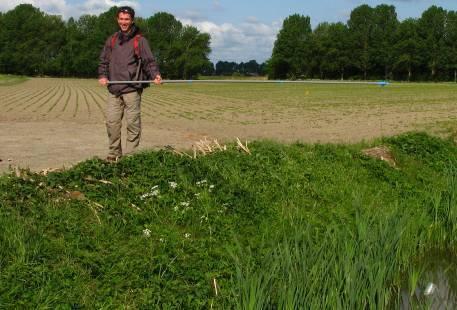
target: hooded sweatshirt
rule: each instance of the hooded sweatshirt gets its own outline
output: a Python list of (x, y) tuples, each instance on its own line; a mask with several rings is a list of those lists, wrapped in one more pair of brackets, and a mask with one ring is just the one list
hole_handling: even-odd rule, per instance
[[(131, 31), (126, 35), (120, 31), (109, 37), (106, 41), (103, 49), (100, 55), (100, 61), (98, 69), (99, 79), (104, 77), (112, 81), (123, 81), (134, 80), (138, 69), (138, 60), (134, 48), (134, 37), (139, 33), (139, 29), (136, 25), (132, 25)], [(152, 80), (160, 73), (158, 65), (151, 51), (147, 40), (141, 35), (138, 41), (139, 47), (139, 53), (142, 63), (141, 71), (143, 75), (141, 79)], [(138, 90), (148, 86), (147, 84), (114, 84), (108, 86), (109, 92), (117, 96)], [(114, 35), (116, 38), (113, 47), (112, 45)]]

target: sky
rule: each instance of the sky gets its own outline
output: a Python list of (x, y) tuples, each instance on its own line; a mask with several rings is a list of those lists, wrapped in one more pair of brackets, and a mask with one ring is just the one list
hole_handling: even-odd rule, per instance
[(78, 17), (83, 14), (98, 14), (115, 5), (132, 5), (136, 10), (138, 16), (149, 17), (160, 11), (171, 13), (184, 24), (193, 25), (201, 31), (211, 33), (211, 49), (210, 60), (216, 62), (220, 60), (240, 62), (246, 62), (253, 59), (261, 63), (270, 57), (274, 42), (285, 18), (293, 14), (307, 15), (311, 17), (311, 22), (313, 27), (322, 22), (346, 22), (352, 9), (362, 4), (367, 4), (373, 7), (382, 3), (396, 6), (399, 20), (411, 17), (419, 17), (423, 11), (433, 5), (440, 6), (448, 10), (457, 10), (457, 0), (386, 0), (382, 1), (370, 0), (361, 1), (355, 0), (239, 0), (164, 0), (160, 1), (152, 0), (0, 0), (0, 11), (6, 11), (21, 3), (30, 3), (48, 13), (61, 15), (66, 19), (70, 17)]

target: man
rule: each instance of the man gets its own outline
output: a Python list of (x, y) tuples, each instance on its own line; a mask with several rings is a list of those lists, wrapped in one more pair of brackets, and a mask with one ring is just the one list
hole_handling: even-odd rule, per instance
[[(130, 7), (120, 7), (117, 13), (117, 20), (120, 30), (112, 36), (108, 38), (100, 56), (100, 64), (98, 69), (99, 83), (103, 86), (108, 86), (109, 93), (107, 102), (106, 117), (106, 122), (109, 144), (109, 153), (106, 161), (116, 162), (122, 155), (131, 153), (139, 146), (141, 131), (141, 119), (140, 115), (141, 99), (143, 88), (149, 86), (144, 84), (108, 84), (109, 80), (114, 81), (126, 81), (139, 80), (143, 74), (156, 85), (161, 84), (161, 77), (158, 66), (145, 38), (140, 35), (139, 28), (134, 24), (135, 11)], [(126, 150), (123, 154), (121, 143), (121, 131), (122, 121), (124, 114), (127, 124)]]

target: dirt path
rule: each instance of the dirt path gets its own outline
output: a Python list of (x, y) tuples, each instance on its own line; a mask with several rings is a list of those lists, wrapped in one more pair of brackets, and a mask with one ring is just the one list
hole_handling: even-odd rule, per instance
[[(259, 97), (253, 92), (239, 95), (241, 90), (223, 89), (214, 94), (214, 88), (202, 89), (197, 87), (184, 89), (162, 87), (158, 89), (148, 90), (143, 97), (143, 132), (141, 149), (155, 149), (170, 145), (180, 149), (190, 148), (192, 144), (206, 136), (224, 141), (232, 141), (237, 137), (250, 140), (266, 138), (289, 142), (299, 141), (308, 142), (356, 142), (399, 133), (441, 122), (457, 124), (457, 96), (454, 90), (423, 90), (424, 95), (419, 97), (416, 88), (409, 90), (395, 88), (380, 99), (371, 93), (378, 90), (363, 89), (364, 93), (349, 92), (345, 94), (338, 90), (339, 97), (331, 96), (328, 89), (307, 89), (285, 88), (276, 94), (267, 89), (253, 89), (260, 94), (271, 92), (271, 96)], [(25, 83), (0, 88), (0, 168), (0, 172), (6, 172), (10, 165), (30, 168), (36, 171), (48, 168), (66, 167), (95, 156), (106, 157), (107, 140), (103, 114), (106, 91), (90, 80), (33, 79)], [(383, 104), (376, 104), (377, 100), (381, 100)]]

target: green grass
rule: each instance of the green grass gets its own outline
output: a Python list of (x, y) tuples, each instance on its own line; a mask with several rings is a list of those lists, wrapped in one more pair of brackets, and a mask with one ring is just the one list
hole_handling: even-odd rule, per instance
[(27, 80), (27, 78), (22, 76), (0, 74), (0, 86), (9, 86), (18, 84), (23, 82)]
[[(412, 133), (376, 142), (391, 146), (398, 164), (396, 168), (361, 154), (362, 145), (284, 145), (266, 141), (252, 143), (250, 156), (231, 147), (227, 151), (194, 160), (161, 151), (143, 153), (122, 159), (118, 164), (111, 165), (96, 159), (84, 162), (70, 170), (43, 176), (27, 173), (18, 178), (12, 175), (0, 177), (0, 307), (81, 308), (212, 308), (217, 309), (378, 308), (396, 307), (405, 281), (410, 283), (408, 289), (413, 293), (421, 273), (417, 263), (433, 250), (457, 252), (457, 147), (454, 142), (418, 133)], [(84, 196), (68, 192), (82, 192)]]

